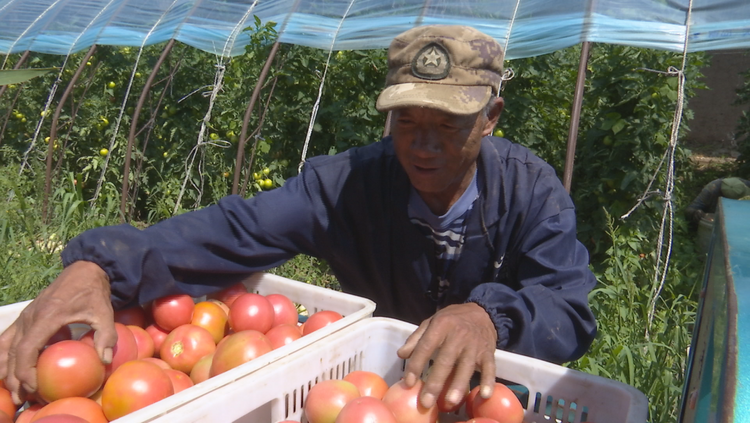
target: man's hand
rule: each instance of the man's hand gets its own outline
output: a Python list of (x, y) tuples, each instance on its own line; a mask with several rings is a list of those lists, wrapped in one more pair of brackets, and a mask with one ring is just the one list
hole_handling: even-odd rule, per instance
[(37, 357), (49, 338), (63, 326), (72, 323), (86, 323), (96, 330), (94, 340), (95, 347), (104, 364), (111, 362), (113, 348), (117, 340), (110, 297), (109, 281), (105, 272), (95, 263), (80, 261), (70, 265), (22, 311), (17, 320), (0, 335), (0, 377), (12, 394), (13, 400), (17, 405), (23, 403), (27, 395), (37, 390), (36, 367)]
[(474, 303), (467, 303), (448, 306), (423, 322), (398, 351), (399, 358), (410, 358), (405, 370), (404, 381), (408, 387), (414, 386), (429, 360), (437, 353), (419, 399), (423, 406), (428, 408), (434, 405), (445, 384), (450, 382), (444, 402), (448, 407), (458, 404), (468, 391), (470, 379), (478, 368), (481, 373), (481, 384), (480, 395), (487, 399), (492, 393), (495, 381), (495, 363), (494, 356), (497, 340), (497, 332), (489, 316), (482, 307)]

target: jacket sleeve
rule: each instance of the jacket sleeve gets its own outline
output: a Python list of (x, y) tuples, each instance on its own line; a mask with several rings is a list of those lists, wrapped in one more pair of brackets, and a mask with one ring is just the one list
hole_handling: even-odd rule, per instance
[[(64, 266), (79, 260), (91, 261), (100, 265), (110, 277), (113, 306), (117, 309), (138, 303), (143, 304), (161, 296), (179, 293), (201, 296), (237, 282), (250, 273), (267, 269), (281, 264), (301, 251), (313, 255), (313, 240), (325, 224), (325, 215), (319, 206), (319, 193), (310, 192), (302, 177), (290, 178), (284, 186), (246, 200), (238, 196), (230, 196), (221, 200), (218, 204), (170, 218), (142, 230), (126, 225), (101, 227), (86, 231), (69, 242), (62, 254)], [(325, 237), (318, 237), (318, 247), (324, 247)], [(308, 179), (315, 179), (315, 172), (305, 172)], [(313, 182), (310, 186), (319, 186)]]
[(698, 224), (705, 213), (711, 213), (715, 212), (718, 199), (721, 195), (721, 185), (722, 179), (717, 179), (704, 186), (700, 193), (694, 199), (685, 209), (685, 215), (688, 221), (694, 224)]
[(576, 238), (574, 210), (568, 209), (539, 223), (524, 238), (516, 265), (509, 263), (515, 270), (508, 276), (512, 281), (483, 283), (473, 289), (467, 301), (478, 303), (487, 311), (495, 324), (498, 334), (498, 348), (558, 363), (575, 360), (585, 353), (596, 335), (596, 321), (588, 305), (588, 294), (595, 287), (596, 279), (588, 267), (588, 252)]

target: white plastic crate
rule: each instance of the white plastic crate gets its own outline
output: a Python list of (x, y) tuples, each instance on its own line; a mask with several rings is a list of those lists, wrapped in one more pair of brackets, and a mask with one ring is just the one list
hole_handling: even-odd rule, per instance
[[(116, 420), (119, 423), (131, 423), (149, 421), (158, 416), (231, 383), (237, 379), (250, 375), (268, 365), (298, 350), (309, 346), (355, 322), (372, 316), (376, 304), (370, 300), (267, 273), (257, 273), (243, 281), (249, 291), (265, 295), (275, 293), (284, 295), (294, 302), (303, 305), (310, 315), (321, 310), (332, 310), (344, 315), (342, 319), (301, 338), (283, 347), (274, 350), (236, 368), (216, 376), (170, 397)], [(0, 332), (10, 326), (30, 301), (0, 307)]]
[[(378, 373), (391, 385), (402, 377), (405, 361), (398, 358), (396, 351), (417, 326), (387, 318), (373, 318), (360, 321), (278, 361), (252, 374), (236, 378), (234, 382), (172, 410), (166, 410), (164, 414), (151, 422), (207, 422), (274, 423), (289, 419), (305, 422), (303, 415), (304, 400), (310, 387), (321, 380), (340, 379), (353, 370), (366, 370)], [(646, 423), (648, 408), (647, 399), (640, 391), (626, 384), (573, 370), (546, 362), (498, 350), (495, 355), (497, 367), (497, 377), (525, 387), (528, 392), (524, 423), (580, 423), (584, 421), (615, 423)], [(455, 422), (467, 418), (463, 409), (454, 414), (441, 414), (439, 422)]]

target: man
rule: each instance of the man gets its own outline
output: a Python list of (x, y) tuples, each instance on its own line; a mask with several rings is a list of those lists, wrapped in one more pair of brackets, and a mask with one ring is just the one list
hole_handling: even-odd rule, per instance
[(705, 215), (715, 213), (718, 203), (718, 199), (721, 197), (732, 199), (738, 199), (750, 196), (750, 180), (746, 180), (734, 177), (716, 179), (704, 186), (698, 196), (686, 207), (685, 212), (686, 217), (691, 224), (698, 225)]
[(63, 323), (85, 321), (98, 330), (95, 345), (106, 362), (116, 337), (112, 324), (112, 308), (147, 302), (164, 295), (181, 292), (199, 296), (231, 284), (251, 273), (276, 266), (302, 252), (329, 262), (344, 291), (375, 300), (378, 314), (422, 324), (397, 353), (410, 359), (404, 378), (412, 386), (434, 352), (434, 365), (419, 399), (426, 407), (434, 404), (446, 380), (451, 380), (445, 401), (449, 406), (460, 401), (475, 370), (481, 370), (481, 396), (490, 396), (495, 376), (494, 349), (501, 348), (556, 362), (575, 360), (585, 352), (595, 336), (596, 324), (586, 297), (595, 284), (585, 248), (576, 239), (574, 206), (552, 168), (526, 149), (490, 135), (505, 104), (497, 91), (503, 74), (503, 52), (496, 40), (469, 27), (429, 26), (415, 28), (396, 37), (389, 48), (389, 73), (376, 107), (381, 111), (392, 111), (391, 136), (373, 144), (332, 156), (309, 159), (300, 175), (289, 179), (283, 187), (246, 199), (229, 195), (216, 205), (168, 219), (142, 231), (126, 225), (93, 229), (72, 240), (62, 254), (66, 268), (0, 338), (0, 376), (16, 394), (36, 389), (33, 366), (44, 341)]

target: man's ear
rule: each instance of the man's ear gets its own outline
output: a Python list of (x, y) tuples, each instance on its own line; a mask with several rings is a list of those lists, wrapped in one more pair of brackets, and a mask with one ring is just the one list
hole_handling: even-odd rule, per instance
[(501, 97), (496, 97), (491, 100), (493, 104), (487, 114), (487, 121), (482, 135), (491, 135), (493, 131), (499, 120), (501, 114), (504, 107), (504, 99)]

